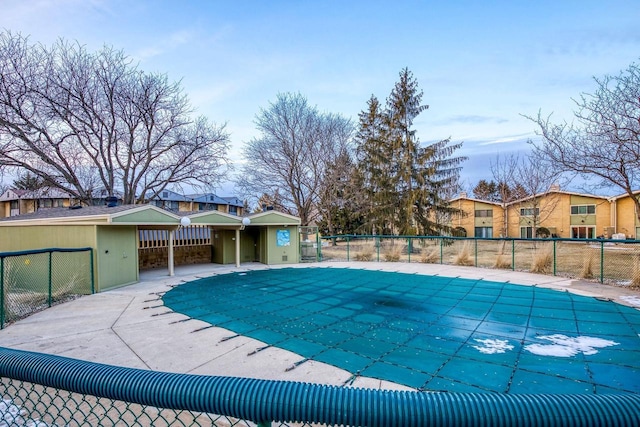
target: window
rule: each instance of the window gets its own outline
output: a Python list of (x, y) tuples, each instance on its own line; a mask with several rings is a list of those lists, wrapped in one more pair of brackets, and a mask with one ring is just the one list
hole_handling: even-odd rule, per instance
[(523, 216), (538, 216), (539, 214), (539, 208), (521, 208), (520, 211), (520, 215)]
[(11, 216), (15, 216), (20, 214), (19, 203), (17, 200), (12, 200), (14, 201), (10, 201), (10, 211), (9, 215)]
[(576, 206), (571, 206), (571, 215), (580, 215), (595, 214), (595, 210), (596, 206), (594, 205), (574, 205)]
[(475, 227), (475, 237), (482, 238), (492, 238), (492, 227)]
[(169, 209), (173, 211), (179, 211), (179, 202), (177, 201), (171, 201), (170, 204)]
[(167, 191), (163, 191), (162, 193), (162, 197), (164, 198), (168, 198), (169, 196), (168, 192)]
[(520, 237), (523, 238), (529, 239), (533, 237), (533, 227), (520, 227)]
[(217, 210), (217, 204), (207, 203), (198, 203), (197, 206), (199, 211), (208, 211)]
[(52, 200), (50, 199), (39, 199), (37, 203), (38, 204), (38, 208), (49, 208), (53, 207)]
[(237, 215), (237, 207), (235, 206), (229, 205), (229, 214)]
[(493, 212), (492, 209), (488, 209), (484, 210), (475, 210), (475, 217), (492, 217)]
[(591, 226), (576, 226), (571, 228), (571, 238), (576, 239), (595, 239), (595, 227)]

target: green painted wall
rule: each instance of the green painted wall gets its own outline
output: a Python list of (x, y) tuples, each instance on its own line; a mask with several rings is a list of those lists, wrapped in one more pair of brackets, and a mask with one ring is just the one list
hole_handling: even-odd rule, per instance
[[(48, 225), (46, 226), (28, 226), (0, 227), (0, 252), (8, 252), (49, 248), (72, 248), (89, 247), (96, 248), (96, 226), (92, 225), (63, 226), (59, 225)], [(71, 263), (67, 261), (65, 265), (66, 272), (55, 271), (59, 277), (54, 277), (54, 284), (60, 282), (66, 283), (70, 280), (76, 280), (78, 271), (84, 271), (84, 274), (88, 274), (84, 261), (85, 257), (81, 256), (79, 260)], [(97, 269), (96, 254), (94, 250), (93, 268), (95, 273)], [(98, 284), (98, 279), (96, 274), (96, 292)], [(73, 265), (78, 265), (77, 270)], [(29, 265), (35, 265), (33, 261)], [(46, 258), (46, 255), (39, 255)], [(72, 259), (76, 257), (66, 257)]]
[(282, 225), (286, 224), (290, 226), (296, 226), (300, 224), (300, 221), (281, 214), (277, 212), (273, 211), (269, 211), (268, 213), (261, 216), (255, 217), (251, 217), (251, 225), (283, 224)]
[(231, 264), (235, 263), (235, 230), (212, 230), (213, 236), (212, 242), (213, 250), (213, 262), (219, 264)]
[(572, 206), (575, 205), (597, 205), (600, 203), (602, 203), (602, 199), (598, 199), (586, 196), (571, 195), (570, 198), (570, 203)]
[[(290, 226), (286, 227), (280, 226), (266, 226), (267, 244), (267, 264), (271, 265), (276, 264), (282, 264), (299, 263), (299, 235), (297, 226)], [(278, 231), (283, 232), (288, 232), (289, 242), (288, 246), (280, 246), (278, 240)]]
[(570, 218), (570, 224), (575, 226), (584, 225), (596, 225), (596, 217), (595, 213), (590, 215), (571, 215)]
[(492, 209), (496, 206), (495, 205), (487, 203), (479, 202), (474, 202), (474, 209), (477, 210), (494, 210)]
[[(277, 264), (299, 263), (299, 235), (297, 226), (261, 226), (257, 227), (249, 227), (240, 232), (240, 263), (257, 261), (268, 265)], [(213, 262), (220, 264), (235, 264), (235, 230), (214, 230), (212, 238), (213, 252)], [(289, 231), (289, 246), (279, 246), (277, 238), (279, 231)]]
[(95, 247), (96, 243), (95, 236), (95, 226), (91, 225), (67, 226), (57, 225), (48, 225), (44, 226), (24, 226), (0, 227), (0, 252), (7, 252), (58, 247), (65, 248)]
[(97, 226), (97, 245), (96, 249), (98, 265), (96, 276), (98, 278), (97, 283), (97, 291), (101, 291), (133, 283), (139, 280), (138, 273), (137, 228), (134, 226)]
[[(591, 226), (596, 225), (596, 214), (584, 214), (582, 215), (570, 215), (570, 225), (578, 226), (585, 225), (589, 225)], [(583, 196), (571, 195), (570, 198), (570, 206), (581, 205), (596, 205), (596, 210), (598, 209), (598, 205), (601, 201), (601, 200)]]
[(259, 243), (260, 239), (260, 233), (259, 229), (255, 228), (244, 228), (246, 229), (240, 232), (241, 237), (240, 258), (240, 262), (259, 262), (260, 258), (260, 247)]
[(114, 217), (112, 220), (113, 223), (152, 223), (173, 224), (178, 225), (180, 220), (168, 214), (151, 209), (148, 209), (143, 211), (130, 213)]
[(212, 212), (205, 215), (190, 217), (192, 224), (218, 224), (241, 225), (241, 218), (230, 218), (221, 214), (217, 212)]

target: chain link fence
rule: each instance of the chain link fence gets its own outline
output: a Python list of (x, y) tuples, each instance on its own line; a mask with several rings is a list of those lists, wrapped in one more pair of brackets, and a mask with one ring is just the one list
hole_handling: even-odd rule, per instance
[(224, 416), (198, 412), (159, 408), (62, 390), (27, 382), (3, 378), (0, 390), (2, 397), (0, 404), (0, 426), (31, 427), (94, 426), (113, 426), (117, 425), (138, 426), (222, 426), (254, 427), (255, 423)]
[(0, 348), (0, 426), (52, 427), (57, 426), (292, 426), (397, 426), (412, 427), (473, 425), (478, 426), (510, 425), (533, 426), (625, 426), (637, 424), (637, 415), (640, 411), (640, 394), (560, 394), (448, 393), (364, 389), (295, 382), (165, 373), (106, 365), (38, 353)]
[(431, 263), (524, 271), (597, 281), (610, 284), (640, 286), (640, 240), (562, 239), (467, 238), (462, 237), (342, 235), (338, 236), (322, 237), (321, 254), (321, 261), (358, 261), (424, 263)]
[(57, 303), (72, 299), (79, 295), (94, 293), (93, 261), (93, 252), (91, 248), (66, 249), (58, 248), (16, 252), (10, 252), (0, 253), (0, 327), (4, 328), (5, 324), (11, 323)]

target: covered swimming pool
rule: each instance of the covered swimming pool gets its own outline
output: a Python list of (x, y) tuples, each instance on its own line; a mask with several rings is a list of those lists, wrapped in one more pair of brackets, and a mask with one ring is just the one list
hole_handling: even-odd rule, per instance
[(316, 360), (347, 370), (353, 375), (387, 380), (421, 390), (439, 391), (523, 393), (568, 393), (591, 394), (640, 392), (640, 311), (615, 303), (539, 287), (480, 280), (340, 268), (285, 268), (217, 275), (177, 286), (162, 296), (165, 306), (193, 318), (298, 354), (305, 360)]

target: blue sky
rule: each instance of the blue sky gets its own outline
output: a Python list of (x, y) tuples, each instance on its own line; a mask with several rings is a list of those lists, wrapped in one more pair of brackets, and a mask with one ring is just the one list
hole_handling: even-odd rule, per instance
[[(231, 159), (238, 163), (242, 144), (257, 135), (253, 121), (260, 108), (267, 107), (279, 92), (299, 92), (322, 111), (338, 113), (355, 120), (373, 93), (383, 102), (393, 87), (403, 66), (410, 68), (424, 93), (423, 102), (431, 106), (414, 123), (421, 141), (428, 142), (451, 137), (454, 142), (465, 141), (459, 154), (471, 157), (464, 167), (463, 180), (471, 185), (481, 178), (491, 179), (487, 164), (495, 155), (524, 149), (528, 138), (535, 138), (535, 125), (521, 116), (553, 113), (554, 121), (572, 120), (573, 98), (595, 89), (592, 77), (618, 73), (640, 58), (640, 0), (526, 1), (299, 1), (1, 0), (0, 27), (30, 36), (32, 41), (49, 44), (60, 37), (77, 41), (96, 51), (106, 44), (125, 51), (143, 70), (167, 73), (172, 80), (180, 80), (197, 111), (218, 123), (226, 122), (232, 141)], [(218, 190), (223, 195), (234, 190), (228, 185)]]

